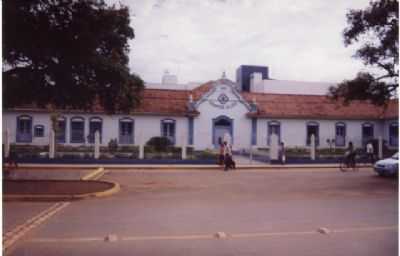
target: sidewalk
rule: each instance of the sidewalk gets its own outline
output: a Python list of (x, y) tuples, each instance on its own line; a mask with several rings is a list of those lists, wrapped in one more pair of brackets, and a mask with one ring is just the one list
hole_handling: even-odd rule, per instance
[(239, 155), (234, 155), (233, 158), (237, 165), (266, 165), (266, 163), (264, 162), (259, 161), (252, 159), (248, 158), (250, 157)]
[[(181, 164), (177, 165), (159, 164), (148, 165), (132, 164), (133, 165), (125, 164), (78, 164), (21, 164), (18, 166), (25, 168), (39, 169), (42, 168), (60, 168), (67, 169), (65, 171), (76, 171), (83, 168), (98, 168), (103, 167), (106, 169), (171, 169), (182, 170), (195, 169), (193, 170), (203, 169), (218, 170), (222, 168), (218, 165), (185, 165)], [(286, 165), (272, 164), (261, 163), (253, 164), (244, 164), (237, 164), (237, 169), (288, 169), (311, 168), (339, 168), (339, 164), (284, 164)], [(371, 167), (371, 164), (359, 164), (358, 167)]]

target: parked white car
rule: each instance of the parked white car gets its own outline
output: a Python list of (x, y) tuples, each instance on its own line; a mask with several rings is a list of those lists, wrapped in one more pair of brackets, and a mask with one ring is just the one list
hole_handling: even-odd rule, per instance
[(377, 161), (374, 166), (374, 170), (381, 176), (394, 175), (398, 175), (399, 162), (398, 153), (397, 153), (392, 156), (392, 157)]

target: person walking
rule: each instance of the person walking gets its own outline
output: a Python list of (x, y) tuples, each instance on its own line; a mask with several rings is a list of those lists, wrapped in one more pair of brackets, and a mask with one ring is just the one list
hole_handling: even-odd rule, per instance
[(233, 161), (232, 154), (232, 150), (231, 145), (228, 144), (227, 141), (224, 141), (224, 162), (225, 166), (224, 171), (228, 171), (230, 169), (235, 169), (235, 162)]
[(355, 165), (355, 156), (356, 154), (354, 148), (353, 143), (350, 141), (348, 145), (348, 147), (346, 153), (347, 159), (347, 163), (349, 167), (353, 167), (354, 169)]
[(366, 146), (366, 151), (368, 159), (372, 165), (373, 163), (374, 165), (374, 148), (372, 142), (373, 141), (369, 141)]
[(3, 152), (3, 169), (4, 173), (3, 174), (3, 178), (7, 179), (11, 177), (12, 173), (13, 170), (18, 168), (17, 155), (14, 151), (10, 150), (9, 156), (6, 158), (5, 159), (4, 149)]

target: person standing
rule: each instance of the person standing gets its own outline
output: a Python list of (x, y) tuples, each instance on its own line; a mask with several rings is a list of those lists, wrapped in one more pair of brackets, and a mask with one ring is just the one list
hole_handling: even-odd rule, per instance
[(218, 139), (219, 149), (218, 164), (221, 166), (225, 165), (224, 164), (224, 142), (223, 144), (222, 139), (220, 136)]
[(366, 151), (368, 159), (371, 163), (372, 164), (374, 164), (374, 148), (372, 142), (373, 141), (369, 141), (366, 146)]
[(286, 160), (285, 152), (284, 143), (282, 142), (281, 141), (279, 145), (278, 156), (279, 160), (282, 165), (285, 164)]

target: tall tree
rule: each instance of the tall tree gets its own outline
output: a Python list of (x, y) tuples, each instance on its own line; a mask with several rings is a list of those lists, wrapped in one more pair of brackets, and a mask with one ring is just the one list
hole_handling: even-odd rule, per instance
[(134, 32), (130, 25), (129, 9), (125, 6), (107, 6), (103, 0), (3, 0), (3, 102), (5, 107), (12, 107), (27, 104), (35, 104), (40, 107), (91, 109), (95, 103), (101, 105), (107, 112), (128, 111), (140, 103), (139, 93), (143, 88), (143, 81), (136, 75), (131, 73), (128, 66), (128, 55), (129, 49), (128, 40), (134, 38)]
[(348, 27), (343, 30), (344, 43), (346, 47), (352, 44), (362, 43), (361, 47), (356, 51), (354, 57), (362, 60), (364, 65), (375, 68), (376, 72), (359, 72), (354, 80), (346, 80), (339, 84), (335, 87), (331, 87), (328, 95), (334, 99), (344, 99), (345, 103), (355, 100), (368, 100), (377, 105), (384, 105), (396, 94), (398, 86), (398, 63), (399, 59), (398, 52), (398, 29), (399, 5), (397, 0), (381, 0), (377, 1), (371, 1), (366, 9), (362, 10), (350, 10), (347, 14), (347, 19)]

